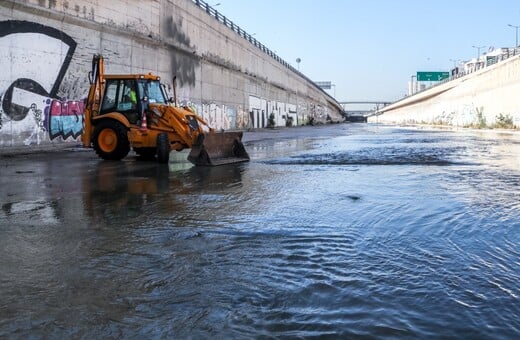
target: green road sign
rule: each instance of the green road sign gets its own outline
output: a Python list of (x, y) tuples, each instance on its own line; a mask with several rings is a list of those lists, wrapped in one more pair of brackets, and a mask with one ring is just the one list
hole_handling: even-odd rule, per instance
[(448, 79), (450, 75), (449, 72), (422, 72), (418, 71), (417, 74), (417, 81), (442, 81), (440, 80)]

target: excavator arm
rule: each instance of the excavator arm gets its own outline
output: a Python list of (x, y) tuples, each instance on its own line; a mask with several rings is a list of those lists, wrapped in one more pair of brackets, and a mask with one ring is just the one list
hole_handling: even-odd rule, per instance
[(98, 114), (104, 88), (103, 89), (104, 81), (104, 58), (100, 55), (94, 55), (92, 62), (92, 70), (89, 74), (89, 79), (90, 85), (84, 112), (84, 124), (82, 138), (82, 142), (85, 147), (90, 147), (93, 129), (92, 118)]

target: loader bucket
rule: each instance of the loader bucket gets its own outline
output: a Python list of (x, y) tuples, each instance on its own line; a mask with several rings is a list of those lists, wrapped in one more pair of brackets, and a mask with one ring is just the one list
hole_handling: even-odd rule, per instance
[(198, 166), (212, 166), (249, 161), (249, 156), (241, 141), (242, 137), (242, 132), (224, 132), (214, 133), (200, 134), (196, 142), (192, 147), (188, 159), (189, 161)]

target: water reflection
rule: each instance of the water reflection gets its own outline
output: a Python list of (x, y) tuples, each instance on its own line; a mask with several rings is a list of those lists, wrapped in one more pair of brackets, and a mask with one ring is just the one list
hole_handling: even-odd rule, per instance
[(118, 221), (122, 223), (127, 220), (137, 219), (145, 217), (149, 220), (157, 218), (173, 217), (184, 215), (191, 203), (186, 197), (214, 192), (220, 193), (227, 188), (236, 188), (242, 185), (241, 178), (244, 166), (236, 165), (227, 165), (216, 167), (199, 167), (191, 166), (185, 170), (176, 166), (168, 166), (146, 163), (112, 162), (99, 162), (93, 170), (82, 173), (82, 187), (84, 207), (93, 224), (103, 221)]
[(37, 200), (39, 201), (23, 201), (4, 203), (2, 206), (2, 210), (8, 219), (12, 221), (20, 220), (22, 216), (30, 220), (35, 220), (42, 224), (57, 224), (59, 221), (56, 215), (56, 211), (57, 201)]

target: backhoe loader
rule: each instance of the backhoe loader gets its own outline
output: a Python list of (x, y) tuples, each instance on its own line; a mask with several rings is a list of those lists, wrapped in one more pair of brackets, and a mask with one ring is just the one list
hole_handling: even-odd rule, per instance
[(160, 77), (152, 74), (104, 75), (104, 58), (100, 55), (94, 55), (92, 62), (92, 70), (89, 74), (90, 87), (85, 107), (82, 142), (85, 147), (93, 147), (98, 156), (106, 160), (120, 160), (127, 156), (131, 148), (140, 156), (147, 158), (156, 158), (159, 163), (168, 163), (171, 150), (180, 151), (191, 147), (188, 160), (196, 165), (207, 166), (249, 161), (249, 156), (242, 143), (242, 132), (215, 132), (207, 122), (187, 107), (178, 107), (177, 102), (174, 77), (174, 98), (167, 99), (165, 88), (160, 82)]

